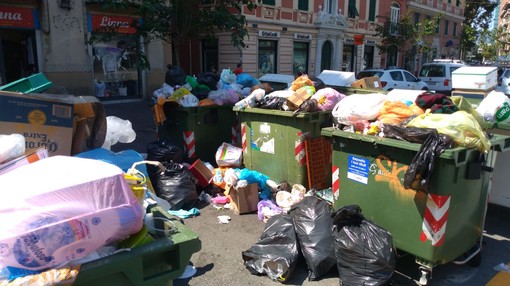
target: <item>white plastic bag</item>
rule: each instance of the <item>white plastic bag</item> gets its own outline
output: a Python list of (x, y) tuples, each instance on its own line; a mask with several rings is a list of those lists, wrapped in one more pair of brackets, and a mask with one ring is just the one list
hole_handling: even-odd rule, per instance
[(338, 124), (352, 125), (358, 121), (363, 120), (368, 120), (368, 121), (377, 119), (384, 102), (387, 98), (386, 94), (376, 93), (371, 94), (355, 94), (345, 97), (336, 104), (332, 111), (333, 120)]
[(199, 101), (197, 97), (194, 95), (192, 94), (188, 94), (186, 95), (178, 101), (183, 107), (193, 107), (198, 106)]
[(476, 110), (486, 121), (493, 122), (510, 122), (510, 100), (503, 92), (492, 91), (481, 101)]
[(9, 135), (0, 135), (0, 163), (6, 162), (21, 156), (25, 153), (25, 137), (20, 134), (13, 134)]
[(242, 164), (242, 148), (240, 148), (224, 142), (217, 150), (215, 156), (218, 167), (240, 167)]
[(102, 148), (109, 150), (111, 150), (111, 146), (119, 142), (122, 143), (129, 143), (133, 142), (136, 138), (136, 134), (132, 127), (132, 123), (128, 120), (124, 120), (118, 117), (114, 116), (107, 116), (107, 131), (104, 144), (103, 144)]

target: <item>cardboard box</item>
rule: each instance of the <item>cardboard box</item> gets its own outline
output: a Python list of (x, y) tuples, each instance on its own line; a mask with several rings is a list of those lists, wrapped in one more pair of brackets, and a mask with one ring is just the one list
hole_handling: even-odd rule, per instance
[(497, 84), (497, 67), (493, 67), (465, 66), (457, 69), (452, 72), (452, 89), (459, 89), (480, 90), (484, 91), (493, 89)]
[(190, 167), (190, 171), (195, 177), (197, 179), (200, 186), (205, 187), (209, 185), (212, 182), (214, 174), (212, 172), (200, 159), (197, 159)]
[(382, 86), (379, 77), (375, 76), (373, 77), (366, 77), (359, 80), (355, 81), (351, 84), (351, 87), (356, 88), (364, 89), (377, 90), (382, 90)]
[(73, 105), (57, 97), (49, 98), (42, 94), (25, 94), (1, 91), (0, 94), (0, 134), (22, 134), (25, 138), (26, 152), (31, 152), (43, 147), (47, 148), (49, 155), (71, 155), (71, 149), (73, 130), (73, 118), (74, 112)]
[(245, 187), (237, 188), (235, 186), (229, 185), (226, 186), (225, 195), (230, 198), (230, 204), (235, 213), (240, 214), (255, 212), (258, 210), (257, 205), (259, 201), (259, 193), (258, 184), (252, 183)]
[(288, 106), (290, 110), (294, 110), (298, 109), (301, 105), (305, 101), (311, 97), (311, 94), (309, 93), (305, 90), (299, 90), (299, 89), (287, 98), (287, 106)]

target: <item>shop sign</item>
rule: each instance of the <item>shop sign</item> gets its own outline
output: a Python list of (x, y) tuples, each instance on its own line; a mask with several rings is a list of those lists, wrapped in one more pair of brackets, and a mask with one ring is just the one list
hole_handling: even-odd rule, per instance
[(28, 28), (35, 28), (34, 21), (33, 10), (28, 8), (14, 7), (0, 6), (0, 26), (5, 27)]
[(92, 28), (91, 32), (98, 31), (109, 31), (112, 29), (116, 30), (118, 33), (131, 34), (136, 34), (136, 28), (131, 26), (132, 22), (138, 18), (124, 16), (102, 15), (92, 15), (91, 18)]
[(258, 34), (260, 37), (275, 38), (279, 38), (280, 36), (280, 32), (272, 31), (259, 30), (258, 33)]
[(311, 34), (307, 34), (295, 33), (294, 35), (294, 39), (301, 40), (310, 40), (312, 39), (312, 35)]
[(362, 45), (363, 43), (364, 38), (362, 34), (357, 34), (355, 35), (354, 36), (354, 45)]
[(369, 44), (374, 44), (377, 42), (374, 40), (366, 40), (366, 43)]

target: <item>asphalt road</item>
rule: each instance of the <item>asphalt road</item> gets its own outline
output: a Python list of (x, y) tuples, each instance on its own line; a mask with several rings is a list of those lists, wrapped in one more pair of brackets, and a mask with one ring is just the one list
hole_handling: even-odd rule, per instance
[[(277, 285), (281, 283), (272, 281), (266, 276), (257, 276), (250, 274), (243, 264), (241, 253), (249, 248), (258, 240), (264, 229), (264, 223), (258, 220), (256, 214), (237, 215), (229, 210), (217, 210), (210, 206), (204, 206), (200, 208), (201, 214), (193, 218), (185, 219), (185, 224), (199, 234), (202, 245), (201, 251), (192, 255), (190, 263), (198, 270), (192, 278), (186, 279), (178, 279), (174, 281), (174, 286), (195, 285)], [(510, 209), (490, 204), (487, 213), (484, 230), (482, 256), (482, 261), (479, 267), (450, 263), (433, 267), (432, 278), (428, 281), (431, 286), (461, 285), (485, 285), (497, 272), (493, 269), (497, 264), (510, 262)], [(137, 135), (136, 141), (126, 144), (119, 143), (111, 147), (116, 152), (127, 149), (132, 149), (145, 154), (147, 144), (156, 139), (156, 129), (151, 111), (146, 102), (132, 102), (121, 104), (105, 104), (106, 116), (112, 115), (130, 120)], [(391, 285), (416, 285), (415, 280), (420, 279), (420, 272), (412, 254), (398, 258), (396, 270), (391, 281)], [(305, 262), (301, 261), (298, 265), (292, 277), (286, 284), (291, 285), (339, 285), (338, 275), (334, 270), (321, 280), (312, 282), (307, 281), (307, 271)], [(218, 215), (229, 215), (232, 220), (227, 224), (219, 224)]]

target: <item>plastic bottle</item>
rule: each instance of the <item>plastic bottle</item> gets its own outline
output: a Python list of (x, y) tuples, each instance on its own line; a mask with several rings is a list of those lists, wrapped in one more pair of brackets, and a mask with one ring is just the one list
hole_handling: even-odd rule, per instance
[(223, 181), (223, 177), (221, 171), (222, 170), (216, 170), (216, 173), (214, 177), (214, 181), (217, 183), (222, 183)]

